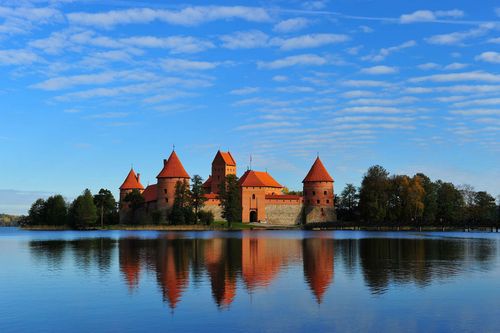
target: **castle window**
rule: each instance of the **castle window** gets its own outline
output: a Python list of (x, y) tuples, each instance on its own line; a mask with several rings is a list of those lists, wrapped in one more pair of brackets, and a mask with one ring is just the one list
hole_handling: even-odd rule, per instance
[(313, 193), (313, 196), (317, 195), (316, 194), (314, 190), (312, 193)]
[(167, 194), (167, 189), (164, 189), (164, 193)]
[(327, 203), (331, 202), (327, 199), (326, 202)]
[(321, 215), (324, 216), (325, 216), (324, 210), (325, 209), (321, 208)]
[(324, 191), (324, 195), (327, 195), (328, 192), (326, 191)]
[(255, 194), (252, 194), (252, 199), (255, 199)]
[(168, 198), (165, 198), (165, 200), (168, 204)]
[(321, 203), (320, 202), (320, 200), (317, 200), (317, 204)]

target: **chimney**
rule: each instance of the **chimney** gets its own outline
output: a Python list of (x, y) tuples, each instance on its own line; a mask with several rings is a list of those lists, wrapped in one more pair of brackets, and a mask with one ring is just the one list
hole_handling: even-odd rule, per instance
[(167, 159), (164, 159), (163, 161), (164, 163), (164, 165), (165, 167), (167, 163)]
[(140, 173), (137, 173), (137, 181), (140, 182)]

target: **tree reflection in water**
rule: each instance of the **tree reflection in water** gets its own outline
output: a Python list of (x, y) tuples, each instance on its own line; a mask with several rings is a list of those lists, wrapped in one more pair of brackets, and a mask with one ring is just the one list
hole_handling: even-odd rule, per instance
[[(167, 234), (166, 237), (152, 239), (132, 238), (121, 238), (117, 240), (102, 238), (72, 240), (30, 241), (30, 249), (33, 261), (37, 265), (44, 265), (55, 271), (64, 269), (65, 262), (69, 260), (85, 273), (95, 268), (102, 274), (112, 274), (113, 261), (117, 259), (120, 273), (130, 293), (140, 287), (141, 276), (154, 275), (164, 301), (173, 309), (178, 305), (190, 284), (196, 285), (202, 282), (209, 282), (214, 303), (220, 308), (229, 308), (239, 292), (248, 292), (268, 287), (275, 281), (281, 272), (285, 273), (289, 267), (302, 267), (304, 278), (316, 303), (323, 302), (334, 279), (334, 261), (341, 266), (348, 277), (360, 272), (371, 293), (375, 295), (384, 293), (393, 285), (411, 284), (424, 288), (432, 282), (446, 280), (468, 271), (491, 269), (497, 243), (484, 239), (413, 239), (409, 238), (393, 239), (387, 238), (333, 239), (329, 233), (324, 237), (288, 238), (254, 237), (250, 234), (245, 234), (241, 237), (223, 238), (185, 238), (180, 234)], [(245, 289), (238, 289), (239, 281)]]

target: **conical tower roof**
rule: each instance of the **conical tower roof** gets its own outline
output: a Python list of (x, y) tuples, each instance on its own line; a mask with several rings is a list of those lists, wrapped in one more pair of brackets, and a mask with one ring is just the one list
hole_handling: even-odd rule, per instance
[(314, 163), (306, 176), (303, 181), (303, 183), (306, 182), (332, 182), (334, 181), (324, 166), (322, 162), (319, 157), (317, 157)]
[(136, 174), (132, 167), (131, 169), (122, 185), (120, 186), (120, 190), (140, 189), (141, 190), (145, 188), (143, 186), (140, 182), (139, 176), (137, 175)]
[(160, 173), (158, 174), (157, 178), (190, 178), (189, 174), (187, 173), (182, 164), (174, 150), (171, 154), (168, 159), (169, 160), (164, 160), (164, 166)]

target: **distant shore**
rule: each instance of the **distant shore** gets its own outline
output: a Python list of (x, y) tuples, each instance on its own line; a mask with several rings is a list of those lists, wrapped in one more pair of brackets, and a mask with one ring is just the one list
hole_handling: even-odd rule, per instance
[[(365, 231), (379, 231), (383, 232), (392, 231), (443, 232), (454, 232), (458, 231), (469, 232), (475, 231), (486, 232), (499, 232), (499, 227), (467, 227), (447, 226), (443, 227), (431, 226), (423, 226), (419, 227), (411, 226), (349, 226), (317, 224), (284, 226), (277, 225), (233, 223), (232, 227), (228, 227), (226, 223), (219, 222), (212, 225), (154, 225), (116, 225), (106, 226), (103, 228), (97, 227), (85, 229), (79, 231), (95, 231), (118, 230), (141, 231), (230, 231), (253, 230), (313, 230), (311, 231), (326, 230)], [(75, 230), (68, 226), (51, 226), (41, 225), (39, 226), (25, 226), (19, 227), (24, 230), (41, 231), (56, 231)]]

